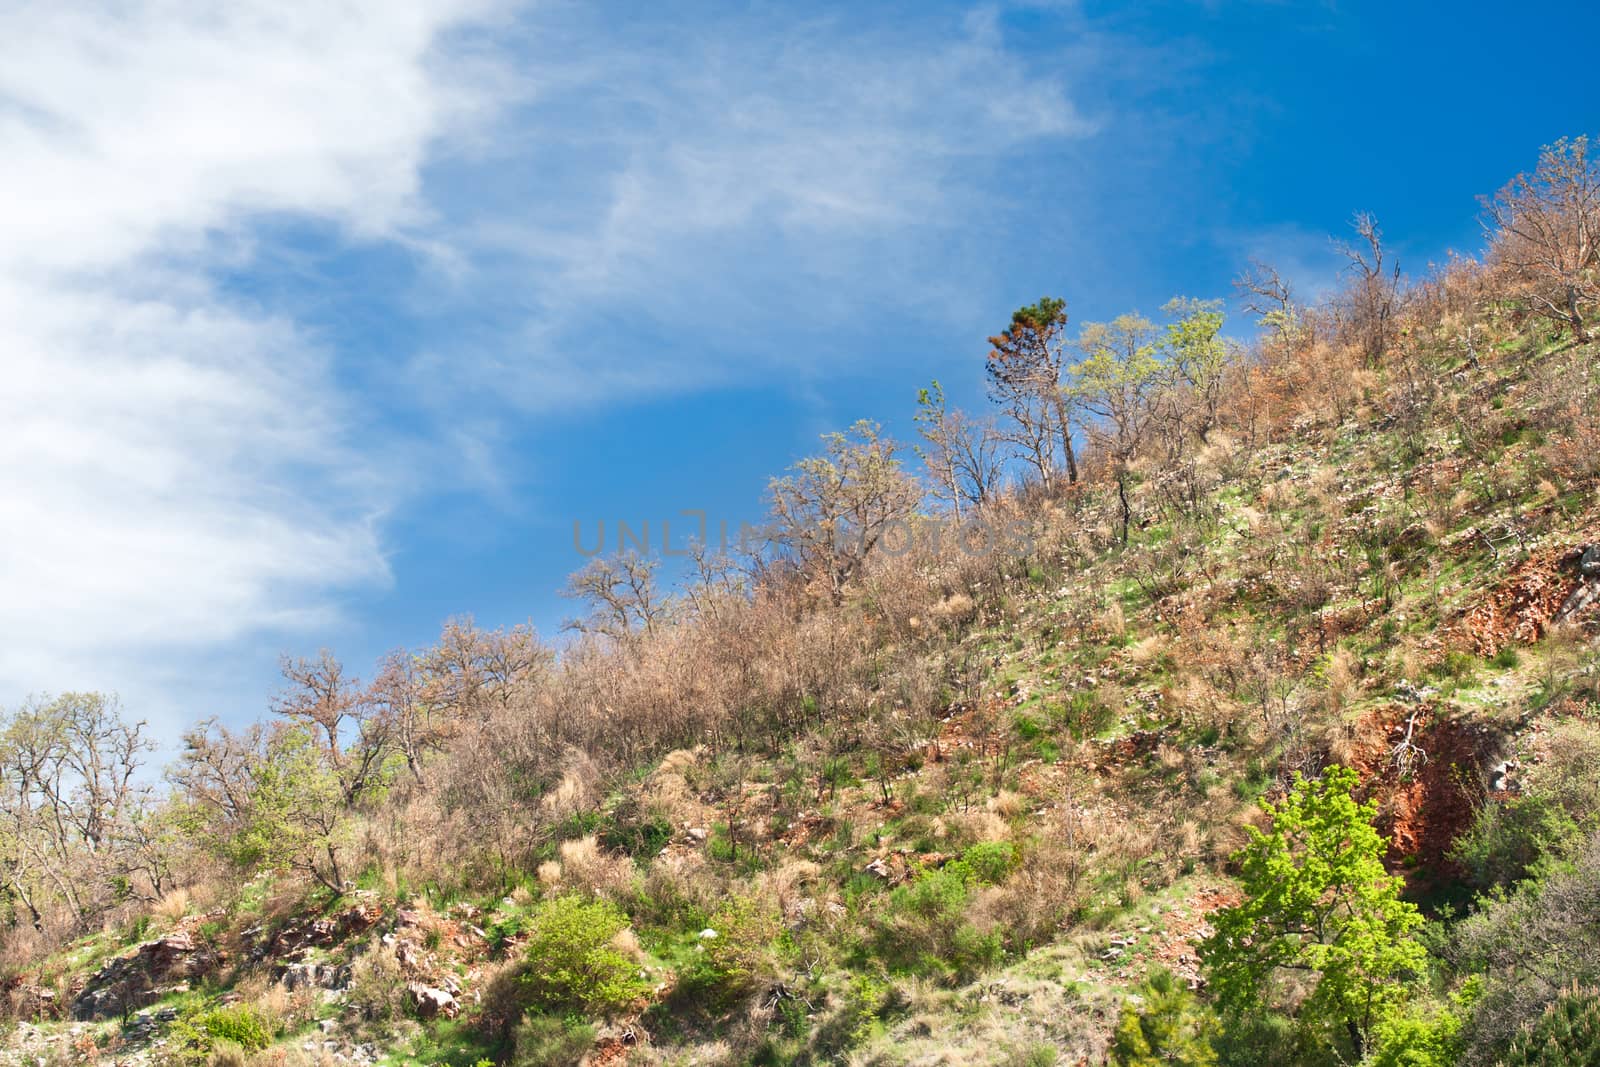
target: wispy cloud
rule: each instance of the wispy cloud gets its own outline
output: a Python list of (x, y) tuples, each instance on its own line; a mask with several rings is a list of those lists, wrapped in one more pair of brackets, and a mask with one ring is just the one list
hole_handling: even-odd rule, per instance
[[(876, 300), (938, 308), (943, 295), (932, 268), (952, 235), (995, 206), (992, 179), (1015, 153), (1041, 143), (1077, 141), (1094, 134), (1097, 123), (1074, 103), (1070, 70), (1044, 67), (1009, 48), (994, 12), (980, 11), (961, 20), (807, 18), (769, 13), (694, 23), (674, 19), (616, 27), (599, 51), (595, 24), (536, 16), (521, 24), (533, 84), (527, 104), (505, 114), (499, 151), (439, 175), (437, 204), (450, 223), (457, 284), (470, 292), (513, 291), (496, 352), (456, 344), (432, 349), (418, 359), (418, 376), (483, 388), (527, 408), (554, 408), (753, 375), (796, 359), (795, 333), (862, 313)], [(688, 365), (649, 343), (650, 334), (682, 331), (701, 338), (699, 357)], [(601, 359), (585, 347), (600, 324), (640, 342)]]

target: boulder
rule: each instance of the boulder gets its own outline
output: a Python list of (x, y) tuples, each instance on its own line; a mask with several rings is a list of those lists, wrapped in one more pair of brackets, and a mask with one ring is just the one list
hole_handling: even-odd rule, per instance
[(455, 1018), (459, 1013), (459, 1004), (454, 995), (443, 989), (427, 986), (420, 983), (412, 983), (406, 988), (419, 1017), (426, 1018)]

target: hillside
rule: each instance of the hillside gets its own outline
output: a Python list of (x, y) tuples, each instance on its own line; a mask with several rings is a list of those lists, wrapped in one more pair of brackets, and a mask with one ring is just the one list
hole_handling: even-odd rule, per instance
[[(1079, 327), (1053, 299), (1023, 307), (986, 347), (995, 421), (946, 410), (938, 386), (922, 393), (920, 481), (874, 424), (860, 424), (772, 485), (773, 546), (752, 560), (699, 552), (675, 589), (642, 557), (597, 557), (570, 586), (582, 616), (564, 643), (451, 621), (434, 648), (397, 652), (361, 684), (334, 657), (289, 662), (269, 720), (242, 731), (200, 724), (157, 791), (137, 789), (141, 737), (111, 699), (72, 692), (5, 717), (4, 1063), (194, 1064), (1092, 1064), (1555, 1063), (1545, 1048), (1600, 1049), (1600, 795), (1596, 602), (1600, 597), (1600, 345), (1591, 339), (1600, 181), (1581, 141), (1549, 149), (1539, 172), (1491, 202), (1491, 248), (1408, 280), (1395, 272), (1374, 222), (1360, 218), (1346, 288), (1325, 305), (1303, 306), (1270, 270), (1242, 278), (1239, 317), (1201, 301), (1173, 302), (1160, 324), (1132, 316)], [(1528, 247), (1539, 238), (1582, 249), (1555, 269)]]

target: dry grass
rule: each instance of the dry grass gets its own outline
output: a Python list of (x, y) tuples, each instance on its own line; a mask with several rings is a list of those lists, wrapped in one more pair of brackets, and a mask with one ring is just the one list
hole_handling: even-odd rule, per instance
[(986, 802), (987, 809), (1005, 820), (1014, 820), (1028, 809), (1027, 798), (1016, 792), (1003, 788), (1000, 792)]
[[(593, 895), (620, 898), (626, 896), (635, 879), (635, 870), (631, 860), (625, 856), (608, 854), (600, 846), (595, 836), (591, 835), (580, 839), (565, 841), (559, 847), (559, 882), (563, 887)], [(545, 868), (541, 867), (541, 882)]]
[(151, 908), (151, 914), (174, 923), (187, 915), (191, 905), (191, 894), (189, 888), (181, 887), (164, 894)]

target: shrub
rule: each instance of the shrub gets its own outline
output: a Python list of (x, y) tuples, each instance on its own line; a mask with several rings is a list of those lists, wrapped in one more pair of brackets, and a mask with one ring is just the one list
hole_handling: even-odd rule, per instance
[(514, 1042), (514, 1054), (510, 1062), (511, 1067), (575, 1067), (592, 1048), (595, 1035), (593, 1028), (579, 1020), (532, 1014), (525, 1018), (515, 1031)]
[(599, 842), (608, 849), (624, 853), (638, 859), (649, 859), (660, 853), (671, 840), (674, 831), (670, 819), (658, 811), (647, 809), (636, 796), (629, 795), (613, 807), (600, 827)]
[(271, 1044), (274, 1036), (272, 1029), (266, 1020), (256, 1010), (244, 1005), (231, 1005), (217, 1008), (200, 1016), (197, 1027), (216, 1042), (229, 1042), (248, 1052), (260, 1051)]
[(967, 880), (980, 885), (994, 885), (1004, 881), (1016, 864), (1016, 851), (1009, 842), (981, 842), (973, 845), (964, 852), (956, 865), (957, 869)]
[(391, 1020), (404, 1014), (406, 1007), (406, 980), (400, 964), (393, 950), (375, 941), (368, 950), (353, 961), (348, 996), (350, 1002), (366, 1019), (380, 1021)]
[(1508, 887), (1527, 877), (1544, 858), (1561, 854), (1580, 834), (1578, 825), (1560, 806), (1538, 794), (1502, 801), (1492, 801), (1484, 806), (1470, 827), (1453, 848), (1451, 858), (1463, 868), (1472, 883), (1481, 888)]
[(520, 983), (532, 1006), (543, 1010), (606, 1013), (623, 1007), (641, 993), (644, 987), (633, 962), (611, 943), (628, 925), (627, 916), (607, 901), (588, 901), (576, 896), (566, 896), (543, 902), (531, 917)]
[(954, 980), (966, 979), (999, 963), (1005, 953), (1001, 932), (979, 930), (966, 915), (975, 878), (970, 867), (958, 861), (943, 869), (925, 873), (910, 884), (896, 889), (890, 896), (876, 939), (877, 951), (892, 969), (915, 974), (939, 974)]
[(748, 993), (776, 979), (780, 967), (792, 953), (792, 943), (778, 915), (759, 901), (749, 897), (734, 897), (723, 904), (710, 917), (708, 925), (718, 936), (701, 941), (701, 955), (684, 976), (684, 985), (698, 994), (719, 1002)]
[(1450, 1011), (1442, 1011), (1432, 1016), (1423, 1016), (1409, 1013), (1397, 1015), (1385, 1021), (1377, 1030), (1374, 1050), (1366, 1063), (1373, 1067), (1453, 1067), (1461, 1061), (1461, 1019)]

